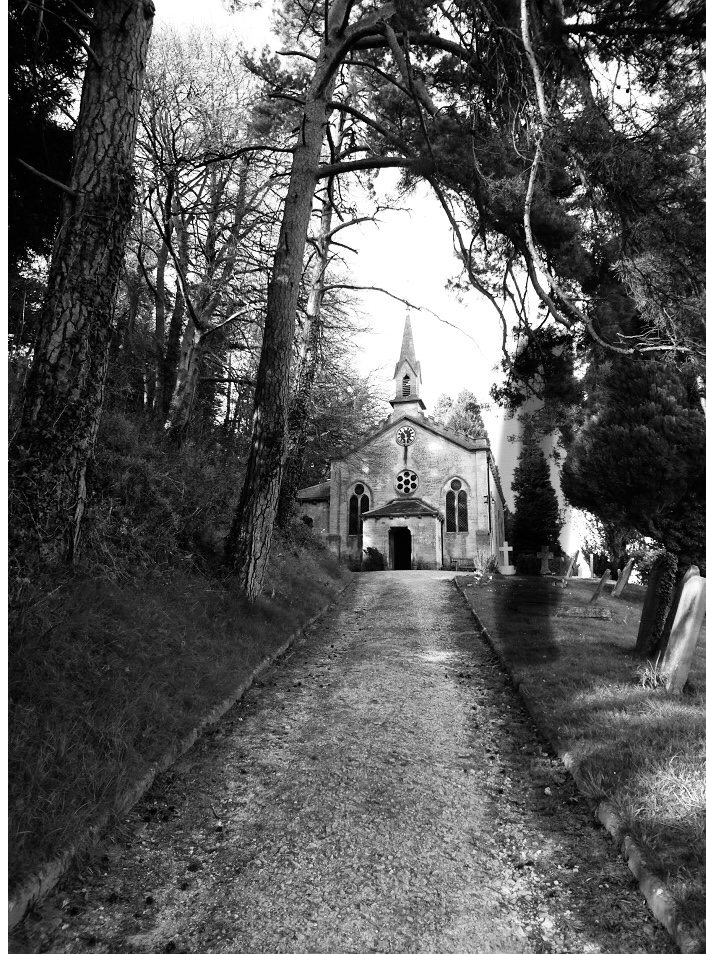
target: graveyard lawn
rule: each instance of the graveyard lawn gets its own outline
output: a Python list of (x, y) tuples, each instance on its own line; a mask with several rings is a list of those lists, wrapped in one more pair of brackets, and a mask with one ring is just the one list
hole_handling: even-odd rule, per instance
[(478, 586), (467, 577), (458, 577), (459, 585), (498, 647), (515, 681), (521, 683), (542, 730), (560, 751), (568, 752), (581, 788), (594, 807), (607, 798), (613, 805), (621, 822), (623, 835), (631, 835), (639, 844), (652, 871), (665, 882), (678, 903), (678, 917), (692, 927), (706, 919), (706, 624), (702, 629), (685, 693), (672, 696), (655, 684), (653, 671), (632, 656), (646, 587), (630, 584), (619, 599), (612, 599), (609, 589), (593, 606), (610, 609), (611, 619), (564, 616), (571, 607), (587, 607), (599, 581), (572, 580), (568, 589), (549, 579), (494, 576), (490, 584)]

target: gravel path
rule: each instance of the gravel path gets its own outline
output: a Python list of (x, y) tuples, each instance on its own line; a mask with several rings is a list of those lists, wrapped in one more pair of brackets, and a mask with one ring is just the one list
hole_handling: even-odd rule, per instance
[(360, 575), (341, 604), (279, 661), (214, 730), (167, 774), (65, 888), (31, 914), (13, 938), (12, 951), (101, 952), (359, 954), (364, 951), (447, 954), (592, 954), (622, 952), (666, 954), (675, 950), (666, 932), (652, 922), (625, 864), (592, 818), (560, 763), (548, 756), (487, 646), (475, 635), (469, 612), (447, 573), (396, 572)]

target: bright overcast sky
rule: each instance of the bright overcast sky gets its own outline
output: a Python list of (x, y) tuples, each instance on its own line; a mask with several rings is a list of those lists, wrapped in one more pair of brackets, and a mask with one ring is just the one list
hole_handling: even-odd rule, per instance
[[(492, 307), (475, 293), (459, 301), (444, 289), (447, 280), (458, 274), (450, 228), (441, 209), (433, 199), (421, 193), (404, 201), (410, 212), (386, 212), (378, 226), (368, 224), (345, 231), (345, 242), (357, 249), (357, 255), (349, 254), (348, 261), (354, 282), (361, 286), (378, 285), (464, 330), (465, 334), (443, 323), (424, 310), (411, 312), (416, 351), (422, 366), (422, 396), (430, 412), (442, 391), (454, 396), (464, 387), (473, 391), (480, 402), (489, 402), (489, 386), (502, 378), (494, 369), (501, 357), (501, 331)], [(249, 48), (278, 42), (267, 35), (267, 9), (249, 9), (231, 16), (220, 0), (157, 0), (156, 26), (167, 24), (186, 30), (191, 24), (231, 34)], [(363, 374), (380, 368), (380, 380), (392, 389), (391, 378), (400, 347), (406, 307), (379, 293), (366, 293), (360, 297), (364, 321), (373, 331), (360, 337), (359, 369)], [(505, 422), (503, 413), (494, 406), (484, 416), (500, 471), (506, 498), (513, 507), (510, 485), (518, 447), (507, 443), (506, 435), (517, 430), (514, 422)], [(394, 172), (382, 172), (377, 181), (381, 189), (394, 190)]]

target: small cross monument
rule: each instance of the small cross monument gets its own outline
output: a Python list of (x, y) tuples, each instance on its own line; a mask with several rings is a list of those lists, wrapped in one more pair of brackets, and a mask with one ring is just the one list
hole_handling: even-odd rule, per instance
[(510, 566), (509, 554), (514, 548), (510, 546), (506, 540), (501, 548), (499, 548), (504, 558), (504, 566)]
[(554, 558), (554, 553), (550, 551), (549, 547), (543, 546), (540, 551), (536, 555), (541, 558), (542, 561), (540, 571), (540, 575), (549, 575), (551, 572), (549, 566), (549, 560)]

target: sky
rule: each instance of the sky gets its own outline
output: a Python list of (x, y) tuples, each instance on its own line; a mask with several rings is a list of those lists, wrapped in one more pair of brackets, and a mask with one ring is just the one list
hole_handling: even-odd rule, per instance
[[(465, 294), (461, 300), (445, 289), (448, 280), (457, 276), (460, 266), (454, 256), (451, 229), (437, 201), (422, 190), (403, 201), (409, 211), (383, 212), (379, 224), (366, 223), (346, 230), (341, 239), (357, 250), (346, 258), (353, 282), (360, 286), (378, 286), (424, 310), (411, 310), (415, 350), (422, 367), (421, 395), (430, 413), (439, 395), (445, 392), (453, 398), (465, 387), (472, 391), (481, 404), (491, 405), (483, 414), (507, 503), (514, 510), (514, 500), (510, 487), (520, 445), (507, 439), (519, 433), (517, 421), (508, 419), (489, 397), (490, 386), (503, 380), (497, 366), (502, 356), (502, 335), (499, 321), (492, 306), (476, 292)], [(268, 33), (267, 1), (258, 10), (251, 7), (232, 15), (221, 0), (157, 0), (155, 30), (166, 24), (185, 30), (192, 25), (232, 34), (249, 49), (269, 43), (275, 51), (279, 42)], [(360, 293), (361, 322), (372, 330), (358, 336), (357, 369), (364, 375), (373, 372), (392, 397), (392, 375), (399, 354), (406, 311), (405, 305), (377, 292)], [(375, 183), (381, 194), (394, 190), (395, 171), (382, 170)], [(562, 544), (568, 553), (578, 548), (583, 530), (562, 533)], [(552, 482), (559, 491), (557, 472), (552, 473)], [(508, 327), (512, 326), (512, 316), (508, 314)]]

